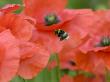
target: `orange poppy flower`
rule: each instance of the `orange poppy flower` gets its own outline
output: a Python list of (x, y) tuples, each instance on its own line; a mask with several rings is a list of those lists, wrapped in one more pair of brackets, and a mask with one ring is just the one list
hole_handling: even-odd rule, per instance
[[(100, 22), (100, 17), (96, 16), (98, 15), (92, 15), (96, 17), (97, 17), (95, 21), (93, 22), (95, 23), (91, 23), (90, 27), (88, 27), (89, 28), (85, 30), (87, 31), (82, 31), (84, 30), (82, 29), (81, 28), (82, 32), (83, 35), (83, 32), (88, 35), (86, 36), (88, 37), (85, 37), (81, 39), (80, 35), (78, 39), (78, 36), (76, 36), (77, 39), (75, 40), (74, 38), (73, 41), (74, 43), (76, 40), (76, 47), (73, 47), (72, 45), (72, 41), (70, 41), (69, 45), (66, 41), (66, 43), (63, 47), (60, 53), (61, 56), (60, 59), (66, 62), (66, 60), (71, 61), (71, 60), (75, 62), (77, 68), (78, 67), (80, 69), (82, 69), (86, 71), (92, 72), (96, 74), (103, 74), (105, 71), (105, 67), (104, 63), (99, 56), (95, 55), (96, 53), (89, 51), (90, 49), (91, 51), (91, 48), (95, 50), (96, 51), (100, 49), (100, 48), (95, 49), (97, 48), (94, 48), (94, 46), (93, 47), (93, 42), (96, 42), (97, 44), (98, 41), (94, 39), (91, 40), (91, 42), (89, 42), (89, 46), (88, 43), (88, 41), (90, 41), (92, 35), (93, 37), (93, 33), (96, 37), (98, 35), (94, 33), (97, 31), (95, 30), (99, 30), (99, 27), (96, 27), (96, 29), (92, 27), (96, 23)], [(87, 47), (82, 46), (84, 45)], [(84, 26), (83, 23), (82, 26)], [(86, 28), (87, 28), (86, 26), (85, 29)], [(70, 55), (70, 59), (69, 57)], [(77, 26), (77, 23), (76, 24)], [(81, 50), (78, 50), (79, 49)]]
[(0, 53), (0, 82), (7, 82), (11, 80), (16, 74), (19, 66), (20, 56), (19, 50), (18, 43), (16, 39), (12, 34), (10, 30), (6, 30), (0, 33), (0, 46), (1, 44)]
[[(94, 12), (97, 14), (95, 15), (98, 15), (100, 19), (104, 19), (103, 20), (99, 20), (101, 21), (94, 23), (96, 24), (93, 24), (91, 28), (97, 28), (96, 31), (90, 33), (90, 37), (85, 43), (80, 46), (81, 53), (80, 55), (76, 55), (76, 59), (79, 61), (82, 61), (83, 58), (85, 60), (83, 60), (84, 62), (81, 62), (79, 63), (81, 67), (84, 63), (85, 63), (86, 67), (87, 65), (86, 63), (90, 63), (88, 64), (90, 65), (94, 64), (93, 63), (97, 65), (99, 63), (101, 62), (99, 61), (102, 61), (101, 64), (103, 68), (106, 67), (109, 69), (110, 69), (110, 62), (109, 57), (110, 59), (109, 55), (110, 49), (109, 51), (110, 42), (109, 38), (110, 34), (109, 32), (110, 28), (110, 22), (109, 17), (110, 11), (106, 11), (108, 10), (104, 11), (98, 11)], [(96, 58), (96, 60), (94, 63), (94, 59)], [(84, 53), (85, 55), (85, 56), (83, 55)], [(100, 70), (103, 71), (103, 70), (104, 69)], [(95, 65), (94, 68), (96, 67)], [(82, 53), (82, 57), (81, 55)], [(87, 66), (89, 67), (91, 66)], [(93, 57), (90, 57), (91, 56)], [(89, 62), (90, 61), (92, 62)]]
[[(38, 44), (35, 44), (30, 41), (29, 41), (32, 36), (32, 32), (33, 32), (34, 26), (33, 23), (35, 22), (31, 19), (31, 17), (28, 17), (24, 15), (18, 15), (18, 14), (14, 14), (10, 12), (12, 10), (14, 9), (13, 6), (11, 7), (10, 6), (4, 9), (5, 10), (1, 9), (1, 15), (0, 15), (0, 32), (7, 30), (7, 29), (10, 29), (10, 30), (13, 36), (15, 36), (16, 39), (17, 39), (17, 42), (18, 42), (19, 55), (20, 57), (19, 57), (19, 60), (20, 62), (18, 62), (18, 64), (15, 65), (15, 68), (14, 67), (12, 68), (13, 71), (12, 71), (12, 75), (10, 77), (12, 77), (12, 75), (14, 76), (14, 73), (16, 74), (18, 72), (18, 75), (20, 75), (22, 77), (27, 79), (32, 79), (34, 76), (36, 76), (36, 74), (38, 74), (46, 65), (48, 61), (49, 58), (49, 54), (48, 51), (46, 49), (44, 49), (45, 48)], [(13, 43), (13, 38), (12, 38), (12, 43), (14, 44), (11, 46), (8, 47), (9, 49), (13, 49), (9, 51), (10, 50), (6, 51), (7, 54), (10, 55), (9, 57), (9, 59), (8, 59), (8, 57), (7, 58), (8, 60), (5, 61), (9, 62), (9, 61), (14, 61), (14, 59), (12, 59), (12, 60), (10, 59), (11, 57), (10, 57), (11, 55), (13, 56), (13, 54), (10, 55), (10, 52), (13, 50), (14, 51), (13, 48), (15, 48), (15, 46), (14, 43)], [(7, 42), (5, 46), (6, 46), (6, 49), (8, 45), (11, 45), (11, 43), (9, 43), (11, 39), (9, 38), (9, 40), (8, 39), (9, 36), (8, 37), (7, 36), (3, 38), (4, 41), (6, 37)], [(17, 60), (15, 61), (16, 64), (16, 61), (18, 61), (18, 59), (16, 59), (16, 57), (15, 56), (18, 54), (15, 54), (15, 56), (11, 58), (15, 58), (15, 60)], [(3, 69), (7, 70), (8, 69), (8, 67), (4, 68)], [(11, 71), (11, 65), (10, 68), (9, 68), (10, 70), (9, 73), (11, 73), (10, 71)], [(12, 62), (12, 64), (11, 64), (12, 66), (15, 64)], [(9, 77), (8, 75), (10, 74), (7, 75), (5, 75), (5, 78), (6, 78), (6, 76)], [(19, 64), (19, 67), (16, 66), (17, 65)], [(18, 69), (15, 71), (15, 68)], [(4, 74), (6, 73), (3, 70)], [(0, 75), (3, 75), (3, 74), (0, 74)], [(2, 76), (0, 76), (0, 79)], [(2, 41), (1, 39), (0, 41)], [(39, 58), (41, 59), (39, 60)], [(3, 65), (5, 65), (4, 63)], [(1, 82), (3, 82), (2, 80)], [(9, 65), (10, 65), (10, 62)], [(11, 48), (11, 47), (13, 47)], [(8, 63), (7, 64), (8, 65)], [(14, 6), (15, 7), (15, 6)], [(8, 12), (9, 11), (9, 12)], [(0, 38), (1, 38), (1, 37)], [(8, 42), (9, 41), (9, 42)], [(9, 44), (8, 43), (9, 43)], [(14, 45), (14, 46), (13, 45)], [(13, 52), (14, 53), (14, 52)], [(9, 54), (8, 53), (9, 53)], [(2, 59), (2, 58), (1, 58)], [(10, 59), (10, 60), (9, 60)], [(2, 60), (1, 60), (2, 61)], [(13, 64), (13, 65), (12, 64)], [(3, 78), (4, 78), (4, 77)]]
[[(32, 17), (36, 19), (37, 23), (36, 26), (37, 30), (34, 31), (33, 36), (31, 41), (33, 41), (37, 43), (37, 42), (42, 44), (44, 46), (52, 53), (60, 50), (62, 46), (59, 46), (60, 43), (62, 45), (58, 38), (56, 37), (54, 33), (55, 29), (60, 27), (66, 22), (68, 21), (66, 20), (67, 18), (66, 19), (62, 19), (59, 14), (64, 8), (66, 4), (67, 0), (57, 0), (59, 1), (53, 0), (45, 0), (47, 1), (41, 0), (37, 0), (39, 1), (33, 0), (24, 0), (25, 5), (24, 14), (25, 14)], [(49, 23), (48, 21), (48, 17), (49, 19), (52, 24), (46, 24)], [(58, 21), (60, 21), (59, 18), (61, 18), (61, 22)], [(53, 23), (51, 21), (52, 19)], [(53, 4), (54, 2), (54, 6)], [(42, 7), (41, 5), (42, 3)], [(55, 20), (54, 18), (55, 16)], [(46, 21), (47, 19), (47, 23)], [(54, 46), (53, 44), (54, 42)]]
[[(95, 15), (93, 11), (85, 9), (81, 10), (76, 10), (70, 11), (72, 10), (66, 10), (64, 11), (68, 11), (69, 16), (70, 15), (73, 15), (75, 16), (71, 22), (67, 24), (66, 24), (61, 28), (67, 31), (69, 35), (69, 39), (67, 41), (63, 42), (64, 44), (62, 49), (60, 50), (59, 55), (61, 67), (63, 69), (67, 69), (65, 68), (73, 70), (77, 68), (77, 64), (77, 63), (74, 62), (77, 62), (73, 60), (75, 60), (74, 57), (74, 56), (78, 54), (73, 54), (75, 53), (74, 49), (76, 49), (81, 45), (85, 43), (87, 40), (88, 42), (89, 37), (89, 33), (92, 32), (96, 31), (94, 30), (96, 29), (90, 27), (95, 23), (99, 21), (99, 17), (98, 19), (97, 15)], [(82, 69), (83, 67), (79, 67), (79, 65), (80, 65), (78, 62), (78, 67), (80, 68), (77, 69)], [(53, 67), (53, 63), (54, 63), (54, 66), (55, 64), (55, 62), (54, 62), (52, 63), (52, 67)], [(88, 24), (87, 21), (90, 21)], [(86, 55), (84, 57), (88, 58), (86, 56)], [(72, 64), (76, 64), (76, 65), (72, 65)], [(89, 68), (92, 67), (91, 65)], [(75, 13), (77, 15), (74, 15)], [(86, 59), (85, 62), (86, 64)], [(79, 55), (78, 57), (80, 57)], [(94, 20), (91, 20), (92, 19)]]
[[(80, 33), (85, 33), (80, 30), (82, 30), (81, 27), (85, 28), (86, 27), (86, 28), (93, 24), (93, 22), (95, 21), (91, 20), (91, 18), (95, 20), (96, 20), (94, 16), (93, 17), (94, 13), (90, 10), (89, 9), (79, 10), (74, 10), (64, 9), (65, 6), (67, 1), (65, 0), (57, 0), (59, 1), (53, 0), (36, 0), (38, 1), (34, 0), (24, 0), (25, 8), (23, 12), (23, 13), (36, 19), (36, 29), (33, 33), (33, 37), (32, 37), (31, 41), (34, 41), (36, 43), (40, 43), (48, 49), (51, 53), (58, 52), (61, 50), (63, 45), (64, 41), (60, 41), (56, 35), (54, 34), (56, 29), (58, 31), (59, 29), (64, 31), (64, 32), (68, 33), (68, 34), (71, 39), (71, 37), (74, 39), (70, 42), (74, 45), (77, 44), (73, 41), (75, 39), (76, 41), (76, 37), (74, 36), (78, 35), (78, 36), (80, 35), (84, 36), (86, 35)], [(89, 23), (85, 23), (88, 21), (89, 21)], [(62, 38), (59, 35), (60, 39)], [(54, 2), (54, 6), (53, 4)], [(85, 24), (86, 26), (84, 26)], [(54, 46), (53, 44), (54, 42)], [(60, 47), (59, 45), (60, 43)], [(80, 31), (77, 31), (78, 30)]]
[[(75, 17), (74, 20), (73, 20), (69, 23), (64, 25), (62, 28), (62, 29), (67, 31), (69, 35), (69, 39), (68, 40), (63, 42), (64, 44), (62, 48), (61, 47), (60, 51), (58, 55), (60, 60), (60, 65), (62, 66), (59, 66), (63, 69), (68, 69), (72, 70), (77, 69), (77, 65), (74, 65), (75, 63), (74, 59), (73, 61), (74, 53), (74, 49), (76, 48), (88, 40), (89, 36), (88, 35), (89, 32), (88, 31), (87, 32), (88, 28), (86, 31), (83, 29), (88, 27), (89, 29), (89, 25), (90, 26), (96, 21), (98, 20), (97, 17), (95, 20), (94, 16), (94, 14), (91, 10), (87, 10), (83, 9), (85, 10), (76, 10), (70, 11), (72, 10), (68, 11), (70, 10), (64, 10), (69, 12), (68, 13), (68, 14), (73, 15), (73, 14), (77, 14), (78, 16)], [(49, 68), (52, 68), (56, 66), (57, 65), (55, 61), (53, 61), (50, 65), (49, 63)], [(91, 23), (86, 25), (86, 24), (83, 23), (86, 23), (82, 21), (88, 21), (88, 19)], [(90, 18), (94, 18), (94, 19), (95, 21), (93, 21), (90, 20), (92, 19)], [(60, 43), (60, 47), (62, 46)], [(91, 27), (89, 30), (90, 32)], [(85, 27), (83, 26), (85, 25)], [(37, 33), (36, 35), (38, 35)], [(55, 41), (54, 43), (56, 43)], [(75, 20), (77, 21), (74, 21)], [(43, 38), (43, 35), (42, 36)]]

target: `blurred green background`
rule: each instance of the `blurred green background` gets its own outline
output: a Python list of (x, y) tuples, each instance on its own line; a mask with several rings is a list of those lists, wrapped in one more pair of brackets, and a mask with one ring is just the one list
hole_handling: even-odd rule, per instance
[[(69, 2), (68, 7), (71, 8), (86, 8), (99, 9), (103, 9), (110, 8), (110, 0), (68, 0)], [(0, 7), (8, 3), (20, 3), (21, 4), (22, 3), (21, 0), (0, 0)]]

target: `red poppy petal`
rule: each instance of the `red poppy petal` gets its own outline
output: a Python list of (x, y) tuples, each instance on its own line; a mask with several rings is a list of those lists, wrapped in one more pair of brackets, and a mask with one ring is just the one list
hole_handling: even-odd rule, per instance
[(30, 39), (32, 35), (32, 32), (34, 28), (34, 25), (29, 22), (26, 18), (25, 19), (23, 15), (23, 18), (21, 14), (20, 16), (16, 16), (15, 21), (14, 19), (12, 26), (11, 24), (12, 31), (15, 35), (16, 37), (22, 40), (25, 40), (26, 41)]
[[(49, 51), (51, 52), (49, 53), (54, 53), (55, 51), (55, 53), (60, 51), (61, 50), (63, 45), (62, 41), (60, 41), (58, 37), (54, 34), (54, 30), (53, 32), (49, 32), (39, 31), (35, 30), (33, 33), (33, 36), (31, 40), (32, 41), (39, 44), (39, 43), (43, 46)], [(53, 43), (54, 43), (54, 44), (53, 45)]]
[(8, 4), (1, 9), (0, 10), (1, 12), (8, 13), (16, 10), (20, 8), (20, 5), (18, 4)]
[(5, 30), (7, 31), (2, 31), (4, 32), (0, 33), (0, 46), (1, 44), (0, 53), (1, 53), (0, 56), (1, 54), (0, 59), (0, 82), (7, 82), (13, 78), (15, 76), (18, 69), (20, 55), (19, 54), (19, 50), (16, 39), (15, 38), (11, 33), (9, 30)]
[(86, 71), (92, 72), (94, 69), (91, 67), (94, 67), (96, 62), (94, 61), (96, 60), (95, 56), (91, 53), (89, 53), (85, 54), (81, 52), (76, 50), (77, 51), (74, 51), (75, 56), (73, 57), (75, 58), (73, 58), (76, 63), (77, 66), (82, 69)]
[(18, 15), (10, 13), (6, 14), (2, 14), (4, 15), (0, 16), (0, 24), (2, 28), (0, 28), (0, 31), (4, 31), (3, 30), (8, 28), (8, 29), (12, 30), (11, 31), (16, 37), (17, 38), (21, 40), (25, 40), (26, 41), (30, 39), (31, 38), (33, 29), (34, 29), (33, 20), (24, 16), (25, 15)]
[(21, 49), (22, 57), (21, 58), (20, 67), (18, 73), (20, 76), (26, 79), (31, 79), (37, 75), (47, 64), (48, 63), (49, 55), (48, 51), (45, 50), (42, 46), (31, 43), (25, 42), (21, 43), (21, 47), (20, 45)]
[(46, 1), (42, 0), (24, 0), (25, 8), (25, 10), (24, 10), (26, 14), (31, 16), (36, 17), (37, 20), (42, 19), (42, 17), (43, 17), (47, 14), (51, 13), (55, 13), (63, 9), (67, 3), (67, 0), (44, 0)]
[(104, 60), (104, 64), (109, 70), (110, 68), (110, 57), (109, 52), (103, 52), (103, 50), (96, 53), (96, 55), (98, 55), (101, 59), (102, 57), (103, 62)]
[[(66, 69), (75, 70), (76, 69), (76, 65), (73, 59), (74, 55), (73, 52), (74, 54), (74, 50), (73, 46), (71, 46), (68, 44), (64, 46), (63, 47), (59, 54), (60, 64), (62, 69)], [(74, 64), (73, 65), (73, 63), (74, 63)]]
[(74, 82), (73, 79), (74, 78), (67, 75), (65, 75), (61, 78), (60, 82)]

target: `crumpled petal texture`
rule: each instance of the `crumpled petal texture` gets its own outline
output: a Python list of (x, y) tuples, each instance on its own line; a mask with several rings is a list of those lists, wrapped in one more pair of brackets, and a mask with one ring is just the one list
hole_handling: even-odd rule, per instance
[[(54, 0), (44, 0), (46, 1), (42, 0), (24, 0), (25, 6), (24, 12), (28, 15), (34, 17), (38, 20), (42, 19), (42, 17), (43, 17), (47, 14), (52, 13), (56, 13), (60, 11), (65, 8), (66, 3), (67, 5), (67, 0), (56, 0), (58, 1)], [(39, 11), (41, 12), (38, 12)]]
[(22, 77), (26, 79), (31, 79), (37, 75), (42, 69), (46, 67), (47, 63), (48, 63), (49, 57), (50, 56), (47, 50), (45, 50), (42, 46), (29, 42), (21, 42), (20, 45), (21, 53), (21, 57), (20, 66), (18, 72), (18, 74)]
[(7, 82), (13, 78), (16, 74), (19, 66), (20, 56), (19, 52), (18, 43), (17, 41), (10, 31), (11, 30), (7, 30), (0, 33), (0, 44), (1, 48), (0, 49), (0, 82)]
[(17, 38), (21, 40), (26, 40), (26, 41), (30, 39), (32, 35), (32, 31), (34, 27), (30, 22), (27, 22), (29, 21), (25, 18), (23, 17), (25, 16), (13, 14), (12, 13), (8, 13), (6, 14), (2, 14), (0, 17), (0, 27), (1, 25), (0, 31), (2, 31), (6, 29), (10, 29), (15, 36)]
[(36, 21), (34, 21), (34, 19), (28, 16), (26, 16), (23, 14), (17, 14), (11, 13), (12, 11), (17, 9), (19, 7), (16, 5), (8, 5), (0, 10), (0, 46), (1, 44), (0, 53), (1, 53), (0, 60), (0, 82), (7, 82), (11, 80), (14, 76), (19, 75), (23, 78), (26, 79), (31, 79), (36, 76), (39, 72), (45, 68), (48, 62), (50, 55), (50, 53), (39, 43), (36, 44), (31, 41), (30, 39), (32, 38), (33, 30), (35, 30), (34, 27)]

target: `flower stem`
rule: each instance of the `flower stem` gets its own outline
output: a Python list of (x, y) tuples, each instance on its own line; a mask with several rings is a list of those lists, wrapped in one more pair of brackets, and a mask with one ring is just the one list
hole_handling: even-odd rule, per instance
[(17, 76), (21, 79), (22, 79), (23, 82), (27, 82), (28, 81), (23, 78), (19, 76)]
[(57, 68), (58, 80), (60, 82), (60, 76), (61, 78), (60, 69), (60, 63), (59, 59), (58, 54), (55, 54), (57, 64)]

